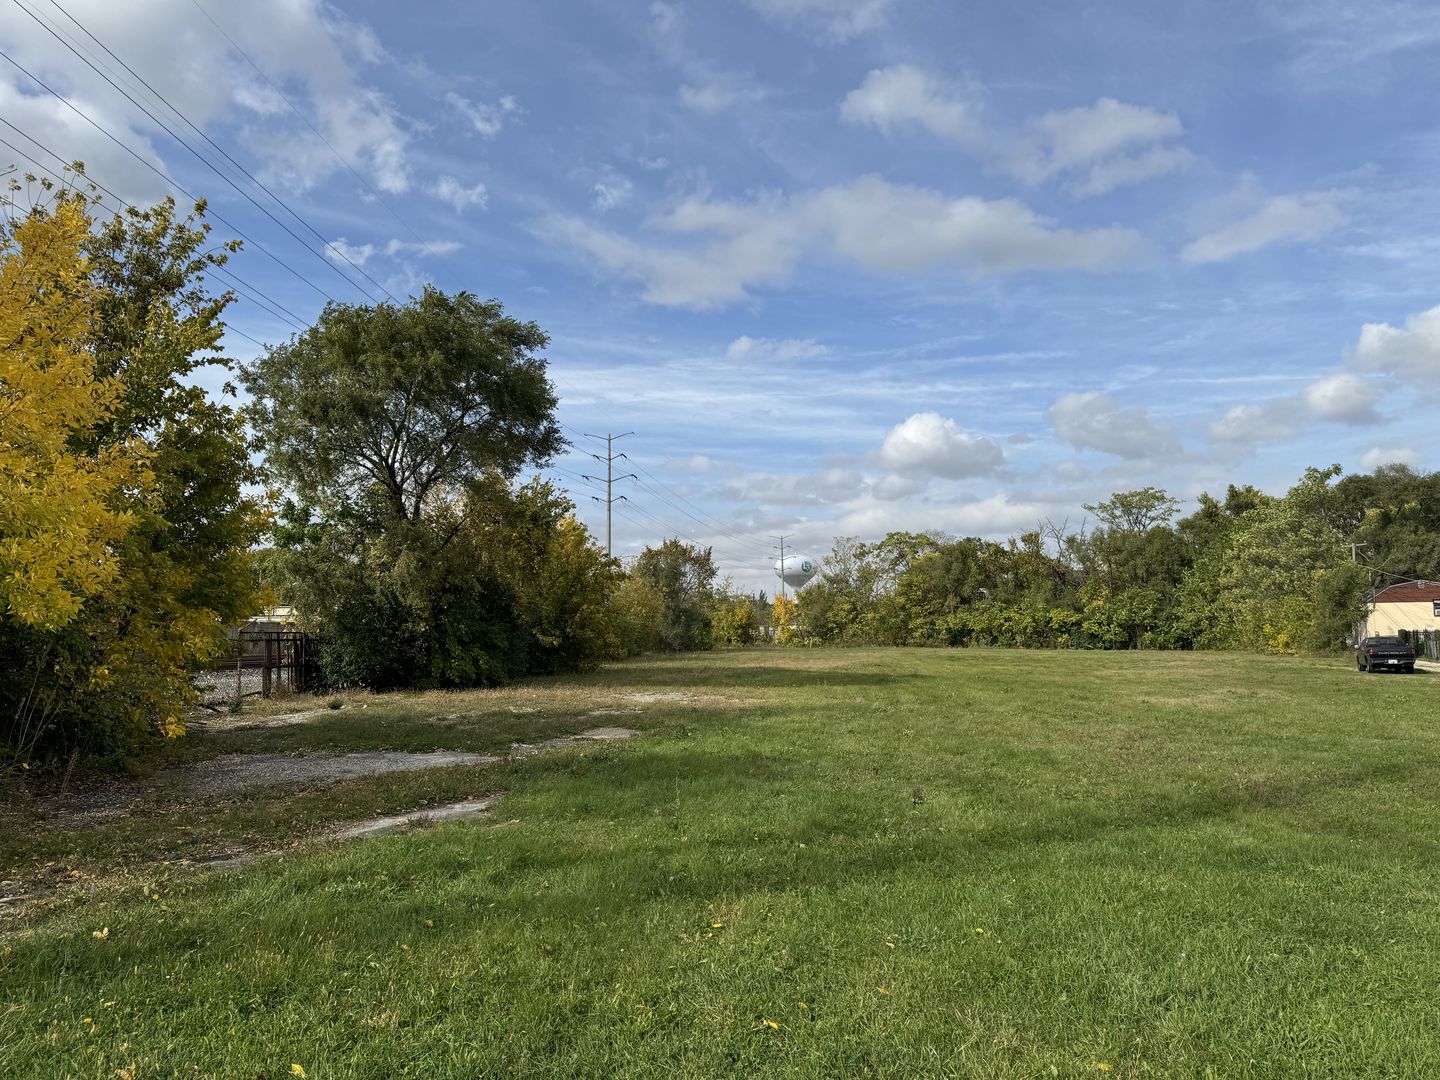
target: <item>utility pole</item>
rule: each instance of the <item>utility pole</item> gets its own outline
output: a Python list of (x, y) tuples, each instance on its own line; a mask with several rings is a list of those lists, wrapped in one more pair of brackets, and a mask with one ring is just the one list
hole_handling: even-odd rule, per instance
[[(638, 479), (634, 473), (618, 477), (613, 475), (613, 464), (617, 458), (613, 450), (613, 443), (619, 439), (636, 434), (632, 431), (616, 435), (607, 433), (604, 437), (607, 447), (605, 457), (594, 453), (590, 455), (598, 462), (603, 462), (606, 466), (606, 475), (604, 479), (607, 494), (603, 500), (596, 496), (591, 496), (594, 501), (604, 503), (606, 510), (606, 549), (608, 557), (613, 557), (613, 537), (612, 516), (613, 504), (617, 501), (628, 501), (626, 496), (622, 495), (617, 498), (613, 494), (613, 484), (616, 479)], [(598, 483), (601, 478), (585, 475), (584, 478)], [(586, 437), (599, 439), (603, 437), (586, 433)], [(618, 458), (628, 460), (626, 456), (622, 453)]]
[(786, 566), (785, 561), (785, 540), (795, 534), (787, 534), (779, 536), (771, 536), (772, 539), (776, 539), (779, 543), (779, 549), (780, 553), (779, 557), (782, 605), (786, 598), (786, 586), (784, 575)]

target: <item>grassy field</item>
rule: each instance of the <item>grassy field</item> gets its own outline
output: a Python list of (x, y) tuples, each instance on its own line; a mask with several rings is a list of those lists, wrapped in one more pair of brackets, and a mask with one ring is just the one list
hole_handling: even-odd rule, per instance
[[(0, 876), (59, 884), (48, 904), (0, 926), (0, 1073), (7, 1077), (290, 1077), (490, 1077), (742, 1076), (1169, 1077), (1440, 1077), (1440, 676), (1363, 677), (1346, 662), (1204, 654), (818, 650), (734, 652), (618, 665), (592, 675), (485, 693), (372, 698), (300, 726), (195, 736), (182, 757), (251, 750), (497, 748), (615, 722), (642, 732), (625, 743), (569, 748), (519, 761), (200, 800), (177, 773), (152, 782), (131, 814), (86, 828), (63, 827), (20, 809), (0, 818)], [(312, 839), (328, 824), (500, 791), (491, 817), (337, 845)], [(277, 853), (230, 872), (203, 872), (186, 861), (233, 848)]]

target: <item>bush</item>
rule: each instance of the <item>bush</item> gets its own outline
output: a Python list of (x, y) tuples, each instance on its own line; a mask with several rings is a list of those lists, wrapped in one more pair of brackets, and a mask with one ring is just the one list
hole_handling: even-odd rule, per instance
[(714, 639), (718, 643), (735, 646), (752, 645), (759, 637), (759, 619), (752, 602), (747, 596), (720, 600), (711, 616)]

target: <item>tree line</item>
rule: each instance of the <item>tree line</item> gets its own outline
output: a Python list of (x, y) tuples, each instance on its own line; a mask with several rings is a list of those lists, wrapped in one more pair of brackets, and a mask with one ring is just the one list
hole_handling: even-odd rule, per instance
[(935, 533), (891, 533), (876, 544), (842, 537), (823, 563), (821, 576), (798, 594), (801, 637), (823, 643), (914, 645), (1257, 650), (1278, 653), (1333, 650), (1346, 643), (1363, 614), (1371, 588), (1399, 580), (1440, 578), (1440, 472), (1423, 475), (1399, 464), (1345, 477), (1339, 465), (1308, 470), (1283, 496), (1270, 496), (1251, 486), (1229, 486), (1222, 498), (1203, 494), (1194, 512), (1181, 518), (1177, 501), (1156, 487), (1113, 494), (1109, 500), (1085, 507), (1093, 523), (1075, 530), (1046, 524), (1004, 543)]
[[(564, 447), (540, 327), (508, 316), (500, 302), (427, 288), (406, 303), (327, 306), (313, 326), (242, 364), (223, 354), (224, 314), (236, 295), (214, 281), (239, 244), (212, 242), (203, 202), (181, 215), (172, 201), (104, 216), (91, 189), (29, 177), (12, 183), (0, 235), (0, 770), (61, 763), (82, 754), (121, 760), (151, 740), (182, 735), (198, 672), (233, 648), (232, 629), (279, 599), (294, 606), (314, 636), (324, 685), (378, 688), (492, 686), (526, 674), (572, 671), (628, 655), (760, 642), (1270, 649), (1284, 651), (1333, 647), (1356, 618), (1372, 572), (1351, 559), (1351, 543), (1393, 576), (1440, 577), (1440, 478), (1393, 466), (1360, 477), (1312, 469), (1282, 498), (1237, 486), (1183, 518), (1167, 493), (1147, 487), (1090, 507), (1095, 525), (1076, 531), (1046, 526), (1003, 543), (934, 533), (893, 533), (876, 543), (839, 538), (818, 579), (787, 602), (742, 593), (719, 580), (710, 550), (671, 539), (643, 551), (627, 569), (597, 546), (565, 494), (532, 474)], [(224, 386), (213, 396), (196, 383), (200, 374)]]

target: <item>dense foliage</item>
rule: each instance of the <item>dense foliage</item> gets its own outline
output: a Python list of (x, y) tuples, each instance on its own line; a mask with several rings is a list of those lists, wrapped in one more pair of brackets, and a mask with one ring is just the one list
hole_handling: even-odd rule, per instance
[(183, 709), (195, 698), (190, 675), (226, 647), (226, 629), (254, 612), (260, 591), (249, 553), (267, 528), (262, 506), (244, 491), (255, 477), (239, 415), (222, 394), (217, 401), (190, 378), (199, 367), (228, 367), (220, 353), (221, 315), (233, 296), (209, 290), (206, 272), (223, 264), (233, 246), (211, 247), (202, 204), (183, 219), (169, 200), (148, 210), (131, 209), (93, 227), (86, 197), (38, 182), (51, 198), (11, 215), (0, 240), (6, 285), (0, 299), (5, 367), (0, 372), (0, 442), (15, 459), (6, 461), (0, 512), (0, 559), (16, 563), (0, 614), (0, 723), (10, 759), (43, 758), (69, 750), (120, 753), (150, 734), (181, 734)]
[[(1371, 583), (1392, 575), (1440, 578), (1440, 555), (1423, 500), (1440, 486), (1440, 473), (1422, 477), (1399, 465), (1335, 483), (1340, 467), (1310, 469), (1284, 497), (1270, 497), (1250, 487), (1230, 487), (1223, 500), (1202, 495), (1197, 511), (1177, 521), (1178, 503), (1158, 488), (1118, 493), (1106, 502), (1086, 507), (1096, 524), (1079, 532), (1036, 530), (1003, 543), (935, 534), (892, 533), (875, 544), (840, 537), (817, 580), (799, 593), (798, 627), (803, 640), (855, 644), (1119, 648), (1224, 648), (1286, 652), (1335, 648), (1342, 644), (1363, 614), (1363, 598)], [(1350, 545), (1363, 539), (1386, 561), (1358, 564)]]
[(609, 599), (621, 574), (574, 517), (574, 505), (541, 481), (517, 489), (511, 481), (523, 467), (543, 464), (563, 443), (553, 416), (556, 401), (539, 352), (548, 341), (538, 326), (507, 317), (499, 303), (430, 289), (406, 305), (328, 306), (315, 327), (243, 368), (241, 377), (254, 399), (248, 413), (272, 474), (291, 494), (265, 565), (277, 591), (300, 610), (306, 626), (317, 633), (324, 676), (335, 684), (373, 687), (488, 685), (526, 673), (571, 670), (620, 653), (623, 637)]

